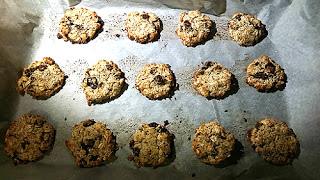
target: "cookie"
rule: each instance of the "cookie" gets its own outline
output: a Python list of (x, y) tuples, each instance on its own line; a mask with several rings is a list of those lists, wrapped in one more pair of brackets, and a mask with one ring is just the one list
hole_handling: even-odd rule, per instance
[(208, 98), (213, 98), (220, 99), (224, 97), (230, 92), (233, 87), (234, 79), (235, 78), (233, 74), (226, 68), (222, 65), (216, 62), (213, 62), (209, 61), (204, 64), (204, 66), (194, 72), (192, 81), (192, 85), (195, 90), (201, 95)]
[(126, 21), (125, 22), (125, 28), (127, 32), (128, 36), (128, 38), (142, 44), (152, 42), (158, 40), (160, 36), (160, 32), (162, 31), (162, 24), (160, 18), (153, 13), (141, 12), (143, 13), (135, 12), (130, 12), (127, 17)]
[(175, 88), (176, 84), (174, 75), (170, 68), (170, 65), (166, 64), (146, 64), (138, 74), (136, 78), (136, 87), (140, 92), (143, 95), (152, 100), (159, 99), (170, 97)]
[(139, 167), (144, 166), (149, 166), (154, 167), (162, 166), (167, 164), (171, 161), (174, 154), (174, 136), (163, 126), (153, 122), (149, 124), (144, 124), (131, 136), (131, 140), (129, 145), (133, 152), (128, 158), (132, 161)]
[(22, 164), (34, 161), (40, 160), (45, 154), (51, 150), (54, 144), (55, 138), (55, 128), (48, 122), (47, 122), (46, 118), (40, 115), (32, 114), (24, 114), (19, 117), (11, 123), (5, 135), (4, 150), (5, 154), (11, 158), (12, 158), (15, 164)]
[(236, 141), (234, 135), (224, 129), (219, 123), (213, 121), (200, 125), (195, 131), (195, 135), (192, 141), (192, 148), (197, 157), (204, 163), (212, 165), (216, 165), (220, 164), (230, 157), (235, 148)]
[(64, 15), (61, 19), (59, 25), (60, 29), (57, 35), (57, 36), (60, 40), (61, 38), (65, 41), (70, 41), (73, 43), (83, 44), (88, 42), (94, 38), (101, 30), (103, 25), (103, 23), (99, 16), (93, 11), (89, 10), (85, 8), (76, 8), (72, 7), (72, 8), (66, 10)]
[(52, 58), (48, 57), (44, 57), (41, 61), (36, 61), (30, 64), (28, 67), (24, 68), (21, 76), (17, 82), (17, 90), (22, 96), (26, 93), (34, 97), (32, 98), (45, 100), (52, 96), (56, 93), (64, 86), (66, 77), (65, 74), (55, 62)]
[(99, 166), (103, 164), (108, 161), (110, 161), (115, 158), (115, 152), (119, 149), (116, 142), (116, 138), (113, 134), (110, 129), (108, 129), (106, 125), (100, 122), (96, 122), (91, 119), (80, 122), (75, 125), (72, 130), (72, 134), (70, 138), (64, 142), (65, 144), (72, 154), (74, 156), (76, 165), (80, 167), (92, 167)]
[(125, 79), (124, 74), (116, 64), (111, 61), (104, 60), (100, 60), (94, 65), (86, 70), (84, 74), (84, 78), (82, 82), (82, 87), (86, 97), (88, 105), (95, 104), (104, 103), (104, 102), (112, 100), (122, 94), (125, 83)]
[(177, 30), (176, 28), (176, 33), (181, 40), (184, 45), (189, 47), (193, 47), (198, 45), (199, 44), (203, 43), (209, 39), (213, 32), (213, 26), (214, 24), (210, 17), (201, 13), (200, 11), (196, 10), (197, 11), (181, 12), (179, 16), (179, 24)]
[(232, 17), (228, 23), (229, 33), (230, 37), (240, 45), (243, 46), (253, 46), (261, 41), (266, 37), (268, 33), (264, 24), (258, 19), (252, 15), (245, 13), (235, 13)]
[(293, 130), (289, 128), (287, 124), (284, 122), (270, 118), (266, 118), (256, 123), (255, 128), (250, 129), (247, 134), (248, 141), (250, 142), (253, 149), (266, 161), (272, 164), (279, 165), (284, 165), (291, 164), (294, 159), (297, 158), (300, 152), (300, 145), (298, 140)]
[(267, 92), (279, 90), (283, 90), (285, 88), (286, 80), (286, 75), (284, 71), (279, 64), (275, 63), (271, 58), (265, 55), (263, 55), (251, 62), (248, 66), (246, 71), (247, 71), (246, 81), (250, 86), (254, 87), (259, 91), (263, 92), (267, 91)]

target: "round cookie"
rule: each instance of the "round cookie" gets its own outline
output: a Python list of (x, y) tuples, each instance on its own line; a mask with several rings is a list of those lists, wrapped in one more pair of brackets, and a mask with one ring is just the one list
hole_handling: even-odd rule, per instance
[(271, 91), (280, 90), (284, 89), (286, 82), (286, 75), (284, 71), (279, 64), (275, 63), (271, 58), (265, 55), (263, 55), (258, 58), (248, 65), (247, 70), (246, 82), (251, 86), (255, 87), (257, 90), (262, 92), (267, 91)]
[(192, 142), (192, 148), (197, 157), (203, 162), (207, 164), (213, 165), (217, 165), (221, 163), (230, 157), (235, 148), (235, 142), (236, 144), (235, 138), (232, 134), (228, 132), (218, 123), (213, 121), (201, 125), (195, 130), (195, 134), (194, 138)]
[(62, 17), (59, 25), (60, 29), (57, 35), (57, 36), (60, 40), (61, 37), (65, 41), (70, 41), (73, 43), (83, 44), (88, 42), (92, 39), (97, 35), (101, 29), (103, 24), (100, 18), (96, 13), (96, 12), (89, 10), (85, 8), (76, 8), (72, 7), (72, 8), (66, 10), (64, 16)]
[(129, 160), (134, 161), (138, 167), (145, 166), (150, 166), (155, 168), (156, 167), (165, 165), (171, 161), (173, 156), (174, 146), (174, 136), (163, 126), (153, 122), (149, 124), (144, 124), (132, 135), (131, 140), (129, 145), (133, 152), (133, 154), (129, 156)]
[(125, 22), (125, 28), (128, 34), (128, 38), (137, 42), (141, 43), (145, 43), (152, 42), (158, 40), (160, 36), (160, 32), (162, 31), (162, 26), (161, 21), (158, 16), (157, 16), (153, 13), (141, 12), (143, 13), (135, 12), (130, 12), (127, 17), (126, 21)]
[(235, 13), (230, 20), (228, 24), (230, 37), (240, 45), (243, 46), (252, 46), (258, 43), (264, 39), (267, 35), (268, 33), (264, 24), (258, 19), (252, 15), (245, 13)]
[(110, 129), (108, 129), (106, 125), (100, 122), (96, 122), (90, 119), (81, 122), (75, 125), (72, 130), (72, 134), (70, 138), (64, 142), (65, 144), (72, 154), (74, 156), (76, 165), (80, 167), (93, 167), (101, 165), (108, 161), (112, 160), (115, 156), (115, 153), (118, 149), (116, 141), (116, 137), (113, 134)]
[(94, 65), (86, 70), (84, 76), (85, 76), (82, 82), (82, 87), (86, 97), (88, 105), (102, 103), (109, 101), (119, 96), (122, 92), (125, 84), (125, 80), (124, 73), (120, 70), (116, 64), (111, 61), (104, 60), (100, 60)]
[(54, 144), (55, 138), (55, 130), (53, 126), (48, 122), (47, 122), (46, 118), (40, 115), (30, 114), (24, 114), (19, 117), (11, 123), (5, 135), (4, 150), (5, 154), (13, 159), (15, 164), (21, 164), (39, 160), (49, 151), (51, 150)]
[(176, 33), (181, 40), (184, 45), (189, 47), (191, 46), (193, 47), (198, 45), (199, 44), (203, 43), (208, 40), (210, 36), (213, 32), (213, 26), (214, 24), (210, 17), (201, 13), (199, 10), (195, 10), (197, 11), (182, 12), (179, 16), (179, 24), (177, 30), (176, 28)]
[(21, 76), (17, 82), (17, 90), (22, 96), (26, 93), (30, 95), (36, 99), (47, 99), (52, 96), (56, 93), (62, 88), (65, 83), (65, 79), (66, 77), (64, 73), (51, 57), (45, 57), (40, 61), (36, 61), (30, 64), (28, 67), (24, 68)]
[(247, 134), (247, 137), (253, 148), (264, 160), (270, 163), (277, 165), (284, 165), (291, 164), (294, 158), (297, 158), (300, 152), (300, 145), (298, 140), (293, 130), (289, 128), (285, 122), (284, 122), (269, 118), (266, 118), (256, 123), (255, 128), (250, 129)]
[(170, 65), (166, 64), (146, 64), (138, 74), (136, 78), (136, 86), (140, 93), (148, 98), (153, 100), (158, 99), (162, 99), (170, 96), (171, 94), (174, 90), (176, 84), (174, 75), (170, 68)]
[(197, 92), (203, 96), (210, 98), (214, 98), (219, 99), (225, 97), (227, 94), (232, 88), (234, 76), (230, 71), (222, 65), (216, 62), (213, 62), (209, 61), (204, 64), (204, 66), (194, 72), (192, 82), (193, 87)]

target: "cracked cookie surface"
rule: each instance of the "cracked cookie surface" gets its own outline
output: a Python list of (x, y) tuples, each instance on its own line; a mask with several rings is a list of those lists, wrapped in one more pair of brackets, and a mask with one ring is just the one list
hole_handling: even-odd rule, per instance
[(96, 122), (90, 119), (81, 122), (75, 125), (72, 130), (72, 134), (70, 138), (64, 142), (65, 144), (72, 154), (74, 156), (76, 165), (80, 167), (93, 167), (101, 165), (108, 161), (112, 160), (115, 156), (115, 153), (118, 149), (116, 141), (116, 137), (113, 134), (110, 129), (108, 129), (106, 125), (100, 122)]
[(128, 36), (128, 38), (137, 42), (141, 43), (145, 43), (152, 42), (158, 40), (160, 36), (160, 32), (162, 31), (162, 27), (160, 18), (153, 13), (141, 12), (143, 13), (135, 12), (130, 12), (127, 17), (126, 21), (125, 22), (125, 28), (127, 32)]
[(17, 82), (17, 90), (22, 96), (26, 93), (30, 95), (36, 99), (47, 99), (52, 96), (56, 93), (62, 88), (65, 83), (65, 79), (66, 77), (64, 73), (51, 57), (45, 57), (40, 61), (36, 61), (30, 64), (28, 67), (24, 68), (21, 76)]
[(253, 149), (266, 161), (273, 164), (278, 165), (284, 165), (291, 164), (294, 159), (297, 158), (300, 152), (300, 145), (298, 140), (293, 130), (284, 122), (270, 118), (266, 118), (256, 123), (255, 128), (250, 129), (247, 134), (247, 137)]
[(208, 40), (210, 36), (213, 32), (213, 26), (214, 24), (210, 17), (201, 13), (200, 11), (196, 10), (197, 11), (181, 12), (179, 16), (179, 24), (177, 30), (176, 28), (176, 33), (181, 40), (184, 45), (189, 47), (190, 46), (195, 46), (204, 42)]
[(264, 39), (267, 35), (268, 33), (264, 24), (258, 19), (252, 15), (245, 13), (235, 13), (230, 20), (228, 24), (230, 37), (240, 45), (243, 46), (252, 46), (258, 43)]
[(174, 142), (174, 136), (163, 126), (156, 123), (152, 123), (148, 124), (144, 124), (131, 136), (131, 140), (129, 145), (133, 152), (129, 157), (129, 159), (135, 162), (138, 167), (145, 166), (157, 167), (160, 166), (165, 165), (170, 162), (173, 156)]
[(135, 81), (136, 87), (140, 92), (140, 93), (148, 98), (153, 100), (157, 99), (161, 99), (171, 96), (169, 95), (173, 92), (176, 85), (175, 78), (173, 73), (170, 68), (171, 67), (167, 64), (146, 64), (140, 71), (137, 76)]
[(263, 55), (258, 58), (248, 65), (247, 70), (246, 82), (251, 86), (255, 87), (257, 90), (262, 92), (266, 91), (270, 91), (281, 90), (285, 88), (286, 80), (286, 75), (284, 71), (279, 64), (275, 63), (271, 58), (265, 55)]
[(73, 43), (83, 44), (88, 42), (94, 38), (101, 29), (102, 27), (102, 22), (96, 12), (89, 10), (85, 8), (76, 8), (72, 7), (72, 8), (66, 10), (64, 15), (61, 19), (59, 25), (60, 29), (57, 35), (59, 39), (61, 38), (65, 41), (70, 41)]
[(19, 117), (11, 123), (7, 131), (5, 136), (4, 149), (6, 155), (13, 159), (15, 164), (21, 164), (39, 160), (45, 155), (45, 153), (51, 150), (54, 144), (55, 138), (55, 130), (53, 126), (48, 122), (47, 122), (46, 118), (40, 115), (30, 114), (24, 114)]
[(100, 60), (94, 65), (86, 70), (84, 76), (85, 76), (82, 82), (82, 87), (86, 97), (88, 105), (95, 104), (104, 103), (104, 102), (112, 100), (117, 97), (121, 95), (125, 84), (125, 79), (124, 74), (121, 70), (116, 64), (111, 61), (104, 60)]
[(221, 163), (225, 160), (230, 157), (235, 147), (235, 138), (232, 134), (228, 132), (217, 122), (212, 121), (201, 125), (195, 130), (195, 134), (194, 138), (192, 142), (192, 148), (197, 157), (204, 163), (213, 165), (217, 165)]

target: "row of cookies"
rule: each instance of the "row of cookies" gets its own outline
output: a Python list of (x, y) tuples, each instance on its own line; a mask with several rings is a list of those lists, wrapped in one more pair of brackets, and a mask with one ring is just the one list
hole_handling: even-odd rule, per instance
[[(56, 132), (54, 127), (42, 115), (28, 114), (24, 114), (11, 123), (5, 135), (4, 152), (13, 160), (15, 164), (21, 164), (40, 160), (49, 151), (53, 148)], [(116, 137), (108, 127), (103, 123), (89, 119), (76, 124), (72, 129), (71, 137), (64, 142), (66, 146), (74, 157), (76, 165), (80, 167), (92, 167), (99, 166), (115, 158), (115, 154), (118, 149)], [(247, 138), (253, 149), (266, 161), (272, 164), (279, 165), (284, 165), (291, 164), (294, 159), (298, 157), (300, 150), (299, 142), (294, 132), (284, 122), (270, 118), (266, 118), (256, 123), (256, 126), (247, 132)], [(160, 125), (156, 123), (144, 124), (131, 135), (129, 146), (132, 150), (132, 154), (128, 156), (128, 160), (133, 161), (138, 167), (145, 166), (157, 167), (166, 165), (172, 162), (175, 156), (174, 143), (174, 135), (166, 129), (166, 125)], [(192, 142), (192, 149), (196, 156), (204, 163), (212, 165), (219, 165), (229, 160), (236, 153), (236, 138), (216, 121), (212, 121), (200, 125), (196, 130)]]
[[(103, 26), (103, 22), (96, 12), (83, 8), (76, 8), (72, 7), (66, 11), (59, 24), (60, 29), (57, 36), (67, 41), (72, 41), (70, 42), (82, 44), (88, 42), (98, 35)], [(178, 25), (176, 32), (177, 36), (181, 39), (183, 44), (189, 47), (193, 47), (204, 43), (215, 35), (216, 30), (214, 21), (211, 20), (209, 16), (202, 14), (199, 10), (194, 11), (184, 12), (180, 13)], [(252, 15), (244, 13), (235, 13), (228, 23), (229, 33), (230, 37), (240, 45), (243, 46), (252, 46), (263, 40), (268, 35), (265, 25), (258, 19)], [(163, 26), (162, 22), (156, 14), (149, 12), (129, 12), (125, 23), (125, 29), (127, 32), (128, 38), (139, 43), (147, 43), (155, 41), (159, 39)]]
[[(124, 89), (125, 83), (125, 78), (124, 74), (118, 66), (111, 61), (101, 60), (94, 65), (86, 70), (84, 74), (84, 78), (81, 85), (87, 99), (88, 105), (102, 103), (112, 100), (121, 95)], [(66, 76), (53, 59), (46, 57), (43, 60), (34, 62), (24, 69), (21, 76), (17, 82), (17, 91), (23, 95), (26, 93), (37, 99), (47, 99), (59, 91), (65, 83)], [(225, 97), (231, 92), (235, 85), (235, 77), (230, 70), (226, 68), (222, 65), (216, 62), (208, 61), (199, 69), (193, 73), (192, 84), (193, 88), (201, 95), (210, 98), (220, 99)], [(176, 80), (174, 75), (168, 64), (146, 64), (140, 71), (136, 77), (135, 85), (141, 94), (152, 100), (157, 100), (169, 97), (176, 88)], [(247, 70), (246, 82), (260, 91), (272, 91), (284, 88), (286, 81), (286, 74), (282, 68), (268, 56), (263, 55), (249, 63)]]

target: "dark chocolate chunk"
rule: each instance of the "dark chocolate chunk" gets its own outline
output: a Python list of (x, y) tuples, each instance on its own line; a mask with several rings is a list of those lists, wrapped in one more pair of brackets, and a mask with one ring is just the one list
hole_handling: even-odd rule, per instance
[(97, 78), (93, 77), (89, 77), (88, 79), (87, 77), (87, 85), (91, 87), (92, 89), (96, 89), (98, 87), (98, 83)]
[(148, 19), (149, 17), (149, 15), (147, 14), (142, 14), (142, 18), (144, 19)]
[(86, 127), (90, 126), (96, 123), (94, 120), (90, 119), (88, 120), (87, 120), (83, 122), (83, 126)]
[(165, 79), (163, 76), (159, 75), (158, 75), (154, 77), (155, 82), (159, 85), (164, 85), (166, 80)]

